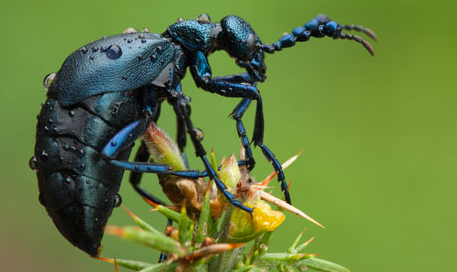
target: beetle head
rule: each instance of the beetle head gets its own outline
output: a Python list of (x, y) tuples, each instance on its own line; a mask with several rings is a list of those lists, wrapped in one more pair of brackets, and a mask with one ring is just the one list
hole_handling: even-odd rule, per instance
[(237, 65), (246, 69), (250, 75), (252, 77), (258, 81), (263, 81), (265, 78), (266, 67), (264, 61), (264, 54), (261, 45), (260, 39), (251, 27), (246, 21), (239, 17), (231, 15), (223, 18), (220, 23), (222, 30), (222, 46), (228, 53), (232, 57), (236, 59)]

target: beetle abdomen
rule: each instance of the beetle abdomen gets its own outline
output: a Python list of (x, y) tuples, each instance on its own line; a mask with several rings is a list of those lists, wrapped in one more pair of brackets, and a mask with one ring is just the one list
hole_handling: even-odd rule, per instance
[[(38, 119), (35, 153), (31, 163), (37, 172), (40, 195), (40, 201), (44, 206), (58, 229), (72, 244), (93, 256), (98, 255), (104, 228), (114, 207), (119, 205), (120, 200), (118, 194), (123, 170), (115, 167), (102, 158), (101, 151), (104, 146), (121, 127), (137, 117), (141, 112), (137, 92), (109, 93), (91, 97), (74, 106), (66, 108), (61, 106), (56, 99), (50, 98), (44, 103)], [(118, 159), (127, 160), (132, 149), (128, 148), (119, 154)]]

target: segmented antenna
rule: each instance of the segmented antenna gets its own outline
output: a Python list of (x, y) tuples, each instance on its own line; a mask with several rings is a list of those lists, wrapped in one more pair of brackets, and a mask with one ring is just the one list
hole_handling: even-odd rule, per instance
[(339, 38), (343, 39), (352, 40), (356, 41), (356, 42), (360, 43), (369, 51), (372, 56), (374, 56), (374, 52), (373, 48), (370, 43), (366, 41), (362, 38), (359, 36), (350, 34), (340, 33)]
[(371, 38), (375, 41), (377, 41), (377, 37), (375, 33), (372, 30), (359, 25), (349, 24), (350, 25), (346, 25), (342, 26), (342, 29), (351, 30), (353, 30), (364, 33), (365, 34)]

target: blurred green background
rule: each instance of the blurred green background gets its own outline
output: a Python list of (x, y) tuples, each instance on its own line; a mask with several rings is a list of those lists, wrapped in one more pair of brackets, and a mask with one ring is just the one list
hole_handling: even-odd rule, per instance
[[(315, 39), (267, 57), (268, 80), (259, 86), (263, 94), (266, 119), (266, 143), (282, 162), (305, 148), (299, 160), (286, 171), (286, 178), (293, 178), (291, 192), (293, 203), (325, 225), (327, 229), (321, 229), (290, 214), (274, 236), (272, 250), (284, 250), (303, 228), (308, 228), (305, 237), (317, 236), (308, 251), (357, 271), (456, 271), (454, 256), (457, 251), (455, 197), (457, 186), (457, 68), (456, 1), (410, 1), (404, 0), (372, 1), (217, 1), (211, 2), (189, 1), (5, 1), (0, 2), (0, 23), (3, 37), (0, 46), (0, 114), (1, 118), (0, 155), (0, 271), (114, 271), (112, 265), (94, 260), (72, 246), (58, 233), (39, 201), (35, 174), (27, 167), (34, 145), (36, 116), (45, 97), (42, 81), (46, 74), (57, 70), (68, 55), (81, 46), (104, 35), (114, 35), (129, 27), (149, 27), (151, 31), (161, 33), (179, 17), (194, 19), (201, 13), (209, 13), (214, 22), (229, 14), (239, 15), (250, 23), (265, 43), (274, 42), (285, 32), (305, 23), (319, 13), (326, 13), (338, 22), (362, 24), (376, 31), (380, 41), (373, 44), (377, 55), (373, 59), (358, 43), (329, 39)], [(184, 91), (192, 98), (193, 122), (207, 133), (204, 144), (207, 148), (214, 147), (218, 158), (238, 151), (239, 143), (234, 122), (226, 117), (239, 100), (223, 98), (198, 90), (189, 75), (183, 82)], [(106, 235), (103, 256), (155, 261), (159, 255), (150, 250)], [(166, 225), (163, 217), (147, 211), (149, 207), (134, 193), (128, 182), (124, 182), (120, 191), (125, 205), (160, 229)], [(233, 60), (222, 52), (211, 55), (210, 62), (215, 76), (239, 72)], [(174, 136), (175, 120), (169, 106), (165, 106), (159, 124)], [(272, 171), (258, 150), (254, 150), (258, 164), (253, 174), (260, 180)], [(116, 209), (111, 217), (110, 224), (125, 225), (132, 223), (124, 211)], [(155, 177), (151, 174), (144, 182), (146, 188), (163, 195)], [(254, 106), (244, 119), (251, 136)], [(203, 168), (197, 160), (190, 160), (194, 168)], [(193, 157), (193, 148), (188, 147), (189, 157)], [(279, 196), (279, 185), (275, 184), (275, 193)]]

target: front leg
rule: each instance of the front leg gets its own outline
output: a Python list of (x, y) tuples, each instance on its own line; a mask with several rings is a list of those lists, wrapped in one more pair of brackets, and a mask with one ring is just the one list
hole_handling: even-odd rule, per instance
[[(284, 193), (285, 198), (288, 203), (291, 203), (290, 197), (281, 164), (279, 163), (274, 154), (263, 142), (264, 138), (264, 126), (263, 103), (259, 92), (256, 87), (245, 83), (242, 79), (248, 79), (251, 77), (247, 74), (243, 74), (232, 76), (216, 78), (212, 79), (211, 69), (207, 60), (202, 52), (197, 52), (194, 57), (194, 63), (191, 67), (192, 74), (198, 86), (209, 92), (216, 93), (223, 96), (232, 97), (240, 97), (244, 99), (235, 109), (232, 113), (232, 117), (237, 121), (237, 130), (242, 141), (243, 146), (249, 146), (248, 140), (246, 136), (244, 126), (241, 120), (242, 116), (249, 106), (251, 100), (256, 100), (257, 104), (253, 137), (252, 140), (255, 146), (259, 146), (267, 160), (271, 162), (275, 170), (278, 171), (278, 180), (281, 185), (281, 189)], [(253, 157), (251, 152), (247, 157)], [(251, 79), (255, 86), (255, 81)], [(251, 148), (245, 150), (249, 152)]]
[(194, 146), (196, 152), (196, 156), (201, 158), (206, 170), (206, 174), (210, 177), (209, 178), (214, 180), (217, 187), (231, 204), (247, 212), (252, 213), (253, 209), (243, 205), (237, 200), (227, 191), (227, 187), (219, 178), (206, 157), (206, 152), (201, 142), (203, 139), (200, 130), (194, 127), (192, 122), (190, 118), (190, 107), (184, 95), (182, 95), (182, 99), (177, 99), (174, 105), (175, 110), (186, 122), (187, 131)]

